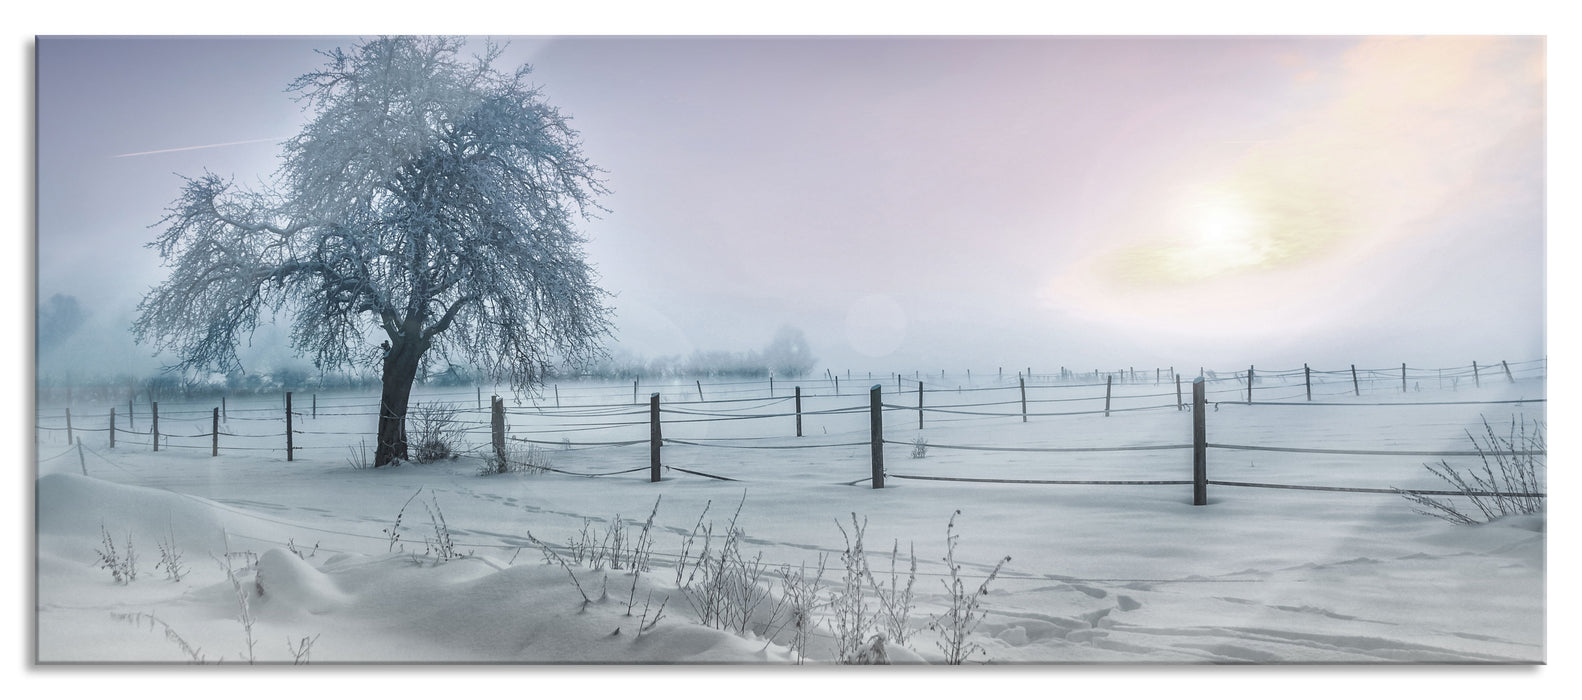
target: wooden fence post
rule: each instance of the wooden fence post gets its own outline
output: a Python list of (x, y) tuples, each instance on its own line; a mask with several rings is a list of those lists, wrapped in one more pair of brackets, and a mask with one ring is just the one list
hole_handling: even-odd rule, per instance
[[(479, 387), (475, 387), (476, 393), (476, 409), (482, 411), (481, 386), (477, 386)], [(491, 399), (491, 408), (493, 401), (493, 396)]]
[(1023, 421), (1025, 424), (1028, 420), (1027, 411), (1025, 378), (1018, 376), (1021, 398), (1021, 405)]
[(558, 410), (560, 407), (560, 398), (558, 392), (558, 384), (554, 384), (554, 390), (556, 401), (556, 406)]
[(1207, 487), (1206, 468), (1206, 401), (1204, 379), (1200, 376), (1193, 381), (1193, 505), (1200, 506), (1207, 504), (1206, 491)]
[(919, 383), (918, 392), (918, 429), (921, 430), (923, 429), (924, 414), (923, 410), (924, 392), (923, 384)]
[(491, 442), (499, 467), (503, 471), (508, 469), (505, 440), (504, 402), (502, 397), (491, 395)]
[(86, 466), (81, 439), (79, 438), (76, 442), (77, 450), (79, 457), (80, 467), (83, 475), (87, 476)]
[(1504, 370), (1510, 383), (1514, 384), (1514, 378), (1510, 370), (1506, 361), (1502, 360), (1501, 363)]
[(1356, 369), (1354, 363), (1351, 366), (1351, 371), (1354, 387), (1354, 395), (1360, 397), (1360, 387), (1358, 381)]
[(802, 419), (801, 392), (800, 386), (795, 386), (796, 437), (803, 437)]
[(128, 404), (128, 408), (129, 430), (135, 431), (135, 413), (133, 400), (129, 398)]
[(316, 420), (316, 392), (312, 396), (312, 402), (311, 417)]
[[(1473, 360), (1472, 367), (1474, 371), (1475, 387), (1480, 388), (1479, 368), (1477, 362)], [(1403, 385), (1404, 387), (1404, 380)]]
[(116, 418), (115, 407), (110, 407), (109, 426), (109, 446), (112, 450), (115, 446), (116, 423), (115, 416)]
[(1307, 363), (1304, 363), (1304, 379), (1306, 386), (1306, 397), (1307, 401), (1311, 401), (1311, 385), (1310, 368)]
[(151, 431), (153, 447), (153, 451), (157, 452), (159, 449), (158, 410), (158, 405), (157, 401), (151, 401), (151, 418), (152, 424)]
[(1247, 403), (1252, 403), (1252, 391), (1255, 375), (1255, 371), (1253, 366), (1249, 366), (1249, 369), (1247, 379), (1248, 384), (1247, 391)]
[(68, 439), (68, 445), (74, 444), (73, 431), (70, 409), (66, 407), (65, 411), (66, 427)]
[(656, 483), (660, 481), (661, 460), (661, 447), (662, 439), (659, 407), (660, 403), (660, 394), (656, 392), (651, 394), (650, 401), (650, 436), (651, 440), (650, 457), (650, 473), (651, 483)]
[(835, 375), (834, 380), (835, 395), (839, 396), (839, 377)]
[(1182, 410), (1183, 406), (1181, 386), (1180, 375), (1174, 375), (1175, 381), (1178, 411)]
[(220, 417), (220, 409), (216, 406), (213, 410), (211, 435), (212, 439), (211, 448), (211, 457), (217, 457), (218, 453), (218, 441)]
[(1403, 393), (1408, 392), (1407, 385), (1407, 368), (1406, 363), (1402, 363), (1401, 369), (1402, 383), (1402, 389)]
[(872, 489), (882, 489), (884, 485), (883, 444), (882, 428), (883, 430), (881, 399), (881, 386), (876, 384), (870, 388), (870, 412)]
[(1113, 375), (1107, 375), (1106, 380), (1106, 390), (1104, 416), (1107, 418), (1110, 414)]
[(704, 396), (703, 391), (701, 388), (701, 380), (694, 380), (697, 386), (699, 399), (700, 402), (704, 401)]
[(286, 392), (285, 398), (286, 420), (286, 438), (287, 462), (294, 461), (294, 434), (292, 408), (292, 392)]
[(774, 396), (774, 379), (772, 375), (769, 378), (769, 395), (772, 399)]
[(222, 420), (228, 423), (227, 397), (222, 394), (222, 399), (221, 412)]
[(633, 388), (634, 404), (638, 404), (638, 380), (634, 379)]

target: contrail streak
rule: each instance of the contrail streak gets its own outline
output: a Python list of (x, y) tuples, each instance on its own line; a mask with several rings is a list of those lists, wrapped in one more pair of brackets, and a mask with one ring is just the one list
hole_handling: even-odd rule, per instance
[(111, 156), (115, 158), (123, 158), (167, 153), (242, 145), (282, 140), (288, 137), (271, 137), (267, 138), (203, 145), (183, 147), (159, 150), (122, 154)]

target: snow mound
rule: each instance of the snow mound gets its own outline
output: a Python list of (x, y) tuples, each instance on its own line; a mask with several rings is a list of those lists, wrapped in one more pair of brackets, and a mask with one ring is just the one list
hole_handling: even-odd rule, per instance
[(79, 475), (59, 473), (40, 476), (37, 481), (37, 532), (41, 538), (56, 537), (68, 541), (97, 543), (102, 527), (118, 542), (128, 535), (146, 551), (153, 551), (156, 540), (174, 538), (182, 550), (219, 555), (227, 550), (226, 533), (244, 529), (258, 536), (280, 535), (278, 531), (267, 523), (238, 514), (211, 500), (146, 487), (118, 484)]
[(256, 565), (255, 590), (262, 591), (259, 597), (261, 615), (267, 610), (284, 608), (293, 612), (303, 612), (313, 615), (328, 614), (349, 604), (354, 600), (341, 590), (331, 577), (318, 570), (299, 556), (278, 548), (263, 552)]

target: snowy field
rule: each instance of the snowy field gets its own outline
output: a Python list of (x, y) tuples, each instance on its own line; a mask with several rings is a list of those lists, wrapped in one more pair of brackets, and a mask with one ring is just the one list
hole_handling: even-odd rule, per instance
[[(786, 382), (702, 382), (682, 381), (632, 385), (562, 383), (533, 398), (506, 395), (510, 444), (519, 453), (534, 445), (555, 471), (479, 475), (488, 444), (488, 388), (480, 408), (473, 387), (420, 390), (415, 400), (456, 404), (469, 451), (456, 460), (359, 469), (359, 442), (374, 433), (376, 397), (295, 391), (297, 455), (285, 460), (282, 396), (228, 398), (218, 457), (210, 457), (210, 412), (219, 400), (160, 402), (161, 449), (151, 450), (146, 402), (130, 425), (119, 402), (117, 447), (108, 447), (108, 404), (72, 404), (82, 452), (66, 442), (63, 407), (44, 402), (37, 412), (37, 661), (44, 662), (398, 662), (794, 664), (794, 624), (768, 613), (786, 590), (779, 568), (826, 563), (821, 601), (842, 586), (841, 556), (857, 514), (875, 581), (890, 584), (892, 545), (901, 550), (898, 579), (905, 586), (908, 548), (916, 548), (917, 575), (906, 640), (884, 646), (891, 663), (943, 663), (942, 636), (929, 622), (947, 611), (946, 526), (957, 509), (955, 558), (969, 590), (1010, 556), (983, 598), (970, 663), (1540, 663), (1545, 661), (1545, 517), (1511, 517), (1483, 526), (1459, 526), (1418, 514), (1395, 494), (1210, 485), (1208, 506), (1192, 506), (1192, 485), (1031, 484), (1008, 481), (1181, 481), (1192, 476), (1192, 413), (1176, 409), (1175, 385), (1149, 372), (1113, 387), (1112, 415), (1103, 416), (1105, 385), (1091, 377), (1029, 382), (1025, 423), (1015, 378), (926, 376), (924, 427), (919, 431), (916, 380), (857, 376)], [(1319, 374), (1309, 404), (1300, 371), (1259, 375), (1251, 405), (1236, 378), (1208, 382), (1210, 444), (1381, 452), (1468, 451), (1467, 432), (1545, 420), (1545, 384), (1539, 364), (1514, 365), (1516, 382), (1486, 368), (1476, 388), (1469, 373), (1414, 372), (1406, 393), (1388, 372), (1365, 373), (1355, 397), (1350, 375)], [(1478, 458), (1212, 449), (1208, 453), (1210, 480), (1359, 489), (1444, 489), (1423, 462), (1472, 467)], [(712, 523), (716, 550), (739, 505), (740, 553), (764, 566), (765, 603), (740, 628), (715, 629), (679, 584), (676, 568), (703, 545), (696, 526)], [(652, 557), (645, 572), (552, 563), (533, 538), (569, 558), (585, 533), (607, 534), (616, 516), (635, 539), (652, 511)], [(868, 386), (884, 391), (886, 489), (870, 489)], [(839, 660), (833, 606), (813, 609), (805, 655), (810, 664)], [(97, 562), (104, 532), (137, 554), (136, 579), (121, 586)], [(649, 392), (663, 400), (663, 481), (649, 483)], [(160, 545), (173, 543), (188, 573), (178, 582), (159, 569)], [(459, 557), (443, 561), (430, 510), (437, 507)], [(803, 387), (803, 437), (796, 438), (792, 386)], [(1158, 446), (1128, 451), (1035, 451)]]

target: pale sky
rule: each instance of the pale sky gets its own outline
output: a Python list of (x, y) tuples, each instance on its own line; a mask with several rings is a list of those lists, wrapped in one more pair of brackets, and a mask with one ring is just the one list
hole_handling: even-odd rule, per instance
[[(609, 213), (584, 225), (590, 259), (615, 297), (618, 347), (649, 357), (762, 347), (782, 324), (803, 328), (822, 367), (860, 371), (1176, 367), (1451, 365), (1542, 357), (1545, 349), (1545, 44), (1542, 38), (1251, 37), (735, 38), (514, 37), (501, 68), (529, 61), (548, 99), (572, 117), (590, 161), (607, 171)], [(155, 253), (142, 247), (185, 176), (209, 170), (249, 183), (274, 172), (278, 144), (305, 120), (283, 87), (321, 62), (313, 50), (350, 45), (352, 38), (39, 38), (38, 46), (38, 295), (73, 294), (95, 315), (98, 331), (124, 328), (137, 297), (164, 275)]]

